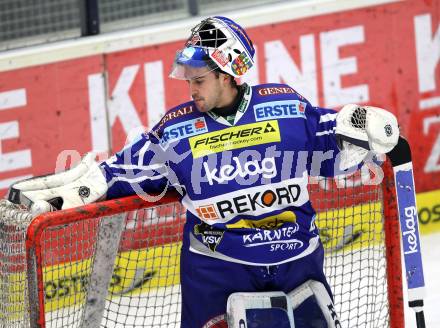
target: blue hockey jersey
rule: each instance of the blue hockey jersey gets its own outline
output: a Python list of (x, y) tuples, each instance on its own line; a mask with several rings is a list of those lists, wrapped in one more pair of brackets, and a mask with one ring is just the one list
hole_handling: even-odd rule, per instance
[(150, 132), (145, 133), (121, 151), (101, 164), (109, 186), (107, 198), (114, 198), (134, 194), (159, 193), (174, 189), (181, 193), (181, 201), (187, 210), (187, 219), (184, 229), (183, 247), (188, 247), (193, 252), (229, 261), (253, 265), (275, 265), (301, 258), (313, 252), (319, 245), (318, 229), (314, 226), (315, 212), (310, 202), (307, 187), (309, 175), (334, 176), (338, 150), (334, 133), (336, 111), (315, 107), (286, 84), (264, 84), (251, 87), (247, 85), (233, 121), (212, 112), (200, 113), (193, 102), (188, 102), (170, 110)]

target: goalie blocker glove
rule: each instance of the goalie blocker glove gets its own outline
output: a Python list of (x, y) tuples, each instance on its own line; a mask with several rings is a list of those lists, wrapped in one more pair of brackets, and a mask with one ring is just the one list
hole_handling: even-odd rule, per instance
[(61, 173), (27, 179), (16, 183), (11, 186), (8, 195), (8, 200), (16, 204), (21, 204), (27, 207), (32, 214), (36, 215), (50, 211), (71, 208), (94, 202), (104, 197), (108, 189), (106, 180), (99, 166), (94, 160), (93, 155), (89, 152), (76, 167)]
[(379, 154), (385, 154), (392, 150), (398, 141), (399, 135), (399, 129), (396, 117), (392, 113), (378, 107), (366, 106), (361, 106), (354, 104), (347, 104), (337, 113), (335, 132), (339, 148), (341, 149), (341, 155), (340, 168), (344, 170), (350, 167), (360, 164), (367, 155), (369, 150)]

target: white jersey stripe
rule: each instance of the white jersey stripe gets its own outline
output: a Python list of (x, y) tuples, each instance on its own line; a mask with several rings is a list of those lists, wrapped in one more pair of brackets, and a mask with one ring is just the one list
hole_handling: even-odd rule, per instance
[(150, 146), (151, 142), (152, 141), (147, 141), (142, 147), (139, 152), (138, 165), (142, 165), (144, 161), (144, 157), (146, 152)]
[(336, 128), (335, 127), (330, 130), (322, 131), (316, 133), (315, 135), (318, 136), (322, 136), (332, 134), (334, 134)]
[(110, 164), (109, 167), (117, 169), (132, 170), (136, 169), (137, 170), (157, 170), (161, 168), (167, 166), (163, 164), (157, 164), (146, 166), (142, 166), (134, 164)]
[(157, 180), (167, 176), (168, 174), (168, 172), (166, 172), (166, 173), (150, 177), (141, 176), (139, 177), (135, 177), (131, 178), (125, 177), (120, 176), (114, 177), (108, 183), (109, 186), (113, 185), (116, 182), (129, 182), (130, 184), (137, 183), (147, 180), (154, 181), (152, 180)]
[(329, 113), (325, 114), (321, 116), (320, 117), (319, 123), (329, 122), (330, 121), (334, 121), (336, 119), (337, 113)]

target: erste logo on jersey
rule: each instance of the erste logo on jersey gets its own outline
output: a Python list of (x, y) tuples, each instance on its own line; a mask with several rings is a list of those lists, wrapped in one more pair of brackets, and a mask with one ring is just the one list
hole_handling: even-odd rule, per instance
[(277, 101), (267, 102), (256, 105), (253, 106), (256, 121), (262, 121), (271, 119), (294, 118), (301, 118), (306, 119), (305, 110), (307, 104), (298, 100), (283, 100), (281, 101)]
[(161, 146), (165, 145), (171, 141), (176, 141), (188, 137), (205, 133), (208, 131), (206, 124), (205, 118), (202, 117), (175, 124), (165, 128), (163, 132), (162, 138), (160, 140)]
[(281, 138), (278, 123), (276, 120), (265, 122), (260, 122), (233, 127), (216, 131), (199, 136), (191, 137), (189, 140), (194, 159), (214, 153), (223, 152), (223, 151), (248, 147), (255, 145), (264, 144), (274, 142), (280, 142)]
[(246, 163), (241, 164), (238, 157), (234, 157), (231, 159), (235, 162), (235, 166), (228, 164), (224, 165), (219, 168), (210, 169), (206, 162), (203, 163), (203, 167), (205, 171), (208, 182), (210, 185), (214, 185), (214, 183), (222, 183), (236, 179), (238, 176), (242, 178), (246, 178), (252, 176), (260, 175), (265, 178), (272, 178), (276, 176), (277, 172), (275, 161), (273, 157), (269, 158), (265, 158), (261, 161), (254, 160), (245, 162)]

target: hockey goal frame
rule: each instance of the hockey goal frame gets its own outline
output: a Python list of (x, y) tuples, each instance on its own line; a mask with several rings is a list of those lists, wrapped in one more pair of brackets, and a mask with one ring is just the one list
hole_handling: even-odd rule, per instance
[[(64, 225), (83, 220), (99, 217), (111, 218), (120, 213), (142, 209), (155, 206), (171, 204), (178, 201), (177, 194), (170, 193), (156, 202), (149, 202), (137, 196), (133, 196), (87, 205), (77, 208), (43, 214), (33, 219), (27, 230), (26, 237), (26, 250), (28, 293), (31, 327), (45, 328), (45, 301), (43, 279), (43, 269), (41, 265), (36, 265), (42, 261), (43, 246), (41, 240), (43, 230), (52, 225)], [(402, 287), (401, 248), (399, 223), (393, 177), (390, 165), (387, 162), (384, 166), (384, 179), (381, 185), (384, 206), (383, 210), (386, 254), (386, 275), (388, 290), (389, 318), (390, 328), (404, 328), (403, 292)]]
[(42, 262), (42, 254), (43, 250), (42, 239), (42, 235), (45, 229), (52, 225), (64, 225), (78, 221), (92, 219), (98, 217), (111, 218), (118, 214), (147, 208), (155, 206), (165, 205), (177, 202), (178, 198), (177, 193), (170, 193), (155, 202), (150, 202), (136, 195), (130, 196), (123, 198), (88, 204), (80, 207), (47, 213), (40, 215), (33, 219), (28, 228), (26, 235), (26, 254), (28, 281), (29, 314), (30, 324), (30, 328), (45, 328), (45, 303), (43, 279), (43, 267), (36, 264)]

